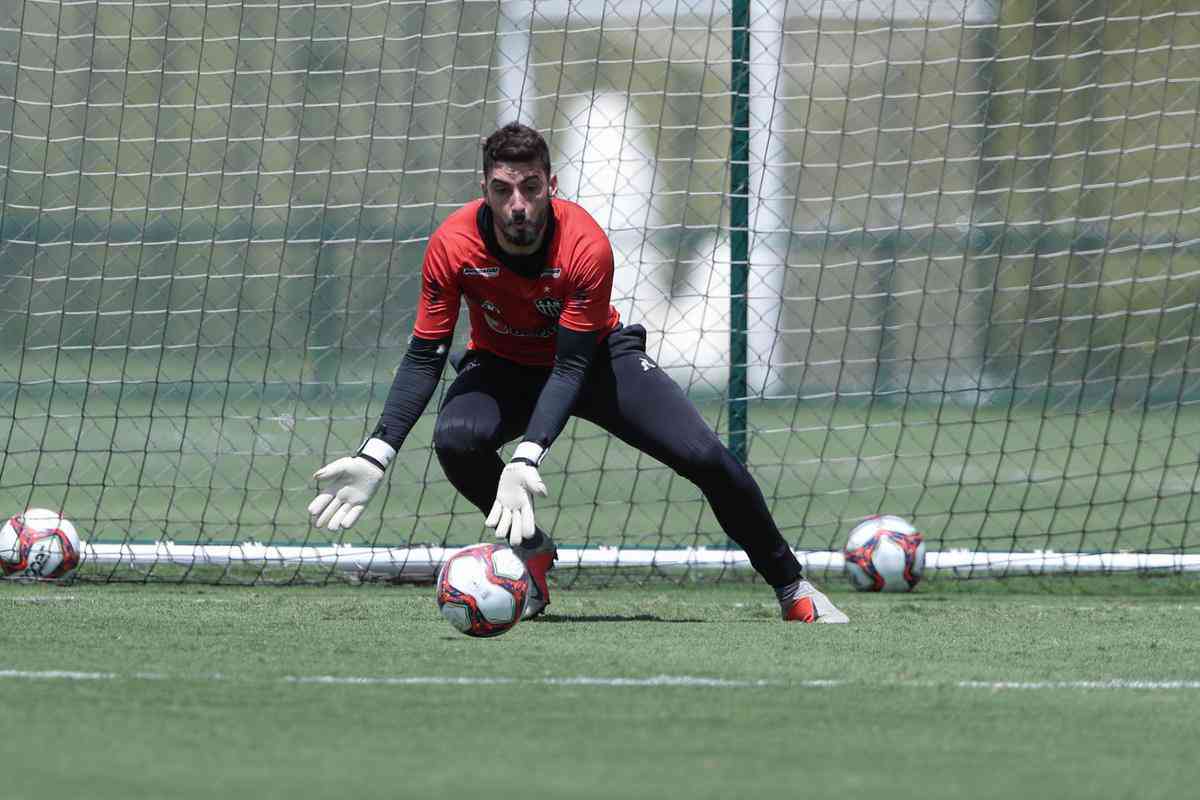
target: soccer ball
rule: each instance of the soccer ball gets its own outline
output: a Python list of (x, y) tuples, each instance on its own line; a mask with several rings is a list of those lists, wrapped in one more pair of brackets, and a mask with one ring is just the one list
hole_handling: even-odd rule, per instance
[(870, 517), (859, 524), (850, 532), (844, 551), (846, 570), (850, 583), (859, 591), (879, 591), (894, 592), (909, 591), (920, 582), (925, 562), (925, 546), (922, 534), (906, 521), (896, 516), (884, 515)]
[(474, 637), (493, 637), (508, 631), (520, 621), (529, 589), (529, 575), (524, 565), (510, 547), (500, 544), (477, 544), (459, 550), (443, 563), (437, 579), (437, 604), (442, 615), (460, 632)]
[(9, 519), (0, 530), (0, 570), (4, 575), (23, 578), (59, 579), (68, 575), (79, 565), (81, 558), (80, 540), (74, 525), (57, 512), (45, 509), (31, 508)]

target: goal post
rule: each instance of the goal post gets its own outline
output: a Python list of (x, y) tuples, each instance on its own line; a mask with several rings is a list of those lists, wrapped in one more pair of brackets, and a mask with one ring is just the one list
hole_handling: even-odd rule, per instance
[[(323, 581), (354, 575), (426, 577), (447, 550), (482, 538), (482, 517), (450, 487), (429, 447), (436, 397), (358, 525), (335, 540), (308, 523), (315, 468), (354, 449), (374, 425), (412, 329), (423, 248), (440, 220), (479, 193), (479, 137), (514, 118), (546, 133), (562, 195), (583, 204), (611, 236), (617, 263), (613, 300), (625, 320), (647, 326), (651, 352), (752, 470), (784, 535), (811, 570), (837, 573), (846, 532), (871, 513), (900, 514), (926, 534), (930, 570), (956, 575), (1196, 570), (1200, 550), (1200, 286), (1200, 13), (1180, 4), (977, 0), (515, 0), (245, 0), (30, 0), (0, 5), (0, 514), (35, 506), (62, 509), (86, 539), (84, 579)], [(746, 574), (743, 554), (725, 538), (695, 487), (586, 422), (571, 421), (542, 471), (552, 495), (538, 510), (577, 574)]]

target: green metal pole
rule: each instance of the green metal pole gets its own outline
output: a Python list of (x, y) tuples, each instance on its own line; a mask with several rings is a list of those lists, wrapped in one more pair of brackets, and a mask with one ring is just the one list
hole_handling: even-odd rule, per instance
[(747, 299), (749, 264), (748, 240), (749, 222), (749, 147), (750, 33), (749, 0), (732, 0), (732, 85), (730, 179), (730, 250), (731, 256), (730, 295), (730, 367), (728, 391), (729, 433), (729, 448), (736, 457), (745, 464), (747, 455), (747, 332), (748, 322)]

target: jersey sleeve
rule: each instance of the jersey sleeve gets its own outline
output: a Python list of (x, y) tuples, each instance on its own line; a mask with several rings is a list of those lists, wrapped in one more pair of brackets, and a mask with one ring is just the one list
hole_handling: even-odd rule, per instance
[(579, 332), (590, 332), (605, 328), (609, 321), (614, 273), (614, 260), (611, 246), (603, 233), (599, 233), (589, 241), (582, 254), (572, 266), (572, 286), (566, 298), (559, 322), (565, 328)]
[(400, 449), (409, 433), (427, 406), (434, 393), (448, 357), (451, 341), (449, 336), (438, 340), (427, 340), (414, 336), (396, 373), (377, 426), (371, 436), (383, 440), (396, 450)]
[(525, 433), (524, 440), (534, 442), (547, 450), (563, 430), (578, 399), (594, 356), (599, 337), (595, 332), (578, 332), (565, 328), (560, 324), (557, 330), (555, 361), (550, 375), (543, 387)]
[(457, 272), (449, 256), (443, 239), (435, 234), (427, 247), (422, 268), (422, 282), (413, 334), (424, 339), (440, 339), (452, 335), (457, 321), (461, 299), (460, 290), (457, 281)]

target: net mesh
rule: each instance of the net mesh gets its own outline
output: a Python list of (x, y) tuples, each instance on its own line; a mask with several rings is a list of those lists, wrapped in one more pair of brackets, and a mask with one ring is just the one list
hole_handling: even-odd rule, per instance
[[(731, 331), (729, 160), (735, 30), (728, 2), (551, 1), (160, 2), (4, 0), (0, 15), (0, 513), (37, 505), (63, 509), (91, 542), (324, 544), (305, 514), (316, 466), (353, 449), (373, 426), (412, 327), (423, 247), (440, 220), (479, 192), (479, 140), (500, 123), (520, 118), (548, 136), (562, 195), (584, 204), (610, 234), (617, 258), (614, 305), (650, 330), (651, 352), (725, 434), (732, 336), (747, 343), (748, 459), (788, 540), (799, 549), (838, 549), (851, 524), (872, 512), (900, 513), (925, 531), (931, 549), (1194, 552), (1200, 443), (1200, 208), (1193, 202), (1200, 88), (1200, 12), (1172, 2), (943, 0), (751, 2), (749, 38), (750, 265), (744, 330)], [(571, 422), (543, 471), (556, 497), (538, 512), (564, 546), (667, 548), (728, 545), (695, 488), (585, 422)], [(481, 517), (450, 488), (429, 448), (433, 405), (393, 465), (387, 488), (342, 543), (366, 546), (469, 543), (482, 535)]]

